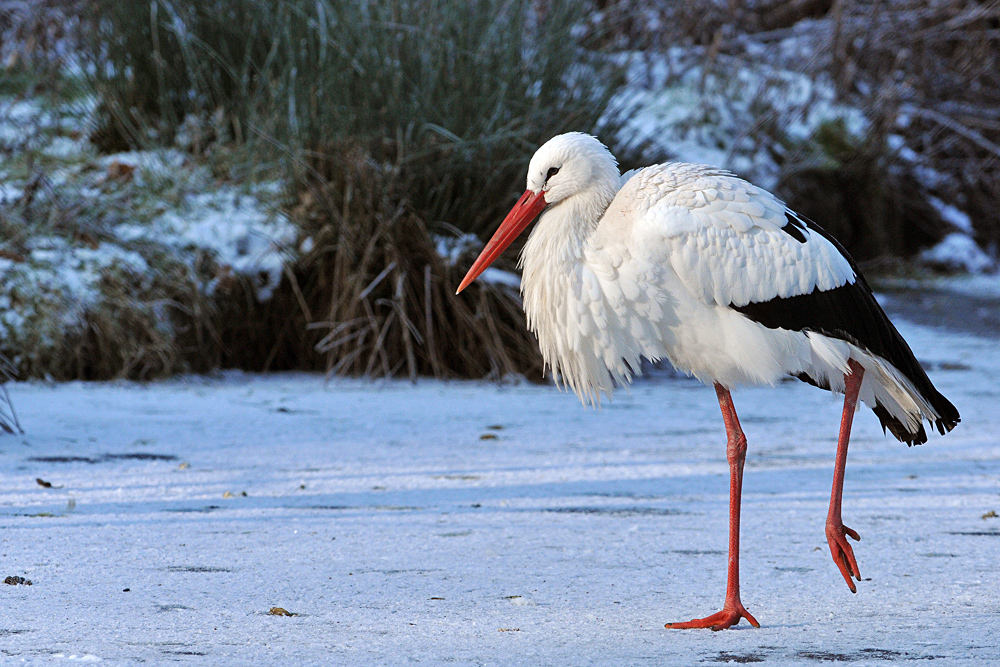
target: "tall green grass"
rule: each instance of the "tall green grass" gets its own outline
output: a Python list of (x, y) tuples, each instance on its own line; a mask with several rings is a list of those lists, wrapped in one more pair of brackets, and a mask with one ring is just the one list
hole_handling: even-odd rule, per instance
[(584, 4), (567, 0), (537, 3), (526, 0), (369, 0), (213, 0), (122, 2), (105, 0), (98, 27), (96, 82), (116, 129), (135, 145), (149, 142), (151, 127), (158, 142), (171, 142), (187, 116), (223, 115), (230, 141), (277, 145), (287, 152), (295, 169), (327, 177), (348, 148), (380, 164), (393, 165), (413, 181), (406, 201), (428, 221), (445, 221), (462, 229), (482, 231), (495, 221), (521, 177), (527, 159), (542, 140), (567, 130), (594, 130), (602, 117), (611, 117), (608, 106), (622, 78), (574, 36)]
[(376, 376), (431, 374), (438, 376), (536, 375), (541, 367), (535, 341), (525, 329), (517, 297), (507, 289), (479, 284), (458, 298), (452, 294), (471, 257), (452, 267), (436, 254), (434, 234), (490, 233), (523, 188), (527, 159), (544, 139), (568, 130), (597, 131), (613, 143), (620, 113), (611, 106), (624, 77), (580, 35), (596, 35), (581, 28), (587, 5), (571, 0), (472, 0), (456, 2), (437, 0), (147, 0), (143, 2), (99, 2), (89, 67), (104, 110), (103, 141), (108, 147), (173, 143), (193, 122), (214, 128), (211, 140), (221, 146), (236, 146), (246, 162), (265, 162), (279, 155), (292, 189), (290, 210), (315, 248), (287, 271), (286, 280), (266, 305), (238, 298), (219, 307), (212, 324), (218, 332), (219, 364), (252, 368), (321, 368), (342, 373)]

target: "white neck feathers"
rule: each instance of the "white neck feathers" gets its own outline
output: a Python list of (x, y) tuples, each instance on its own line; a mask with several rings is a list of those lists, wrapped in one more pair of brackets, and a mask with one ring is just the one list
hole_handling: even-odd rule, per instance
[(591, 321), (592, 311), (590, 305), (603, 296), (586, 264), (586, 252), (589, 240), (620, 186), (617, 168), (612, 164), (614, 175), (608, 174), (587, 188), (550, 207), (541, 217), (524, 247), (521, 259), (523, 271), (521, 288), (528, 327), (536, 334), (545, 363), (557, 380), (572, 388), (582, 400), (598, 403), (601, 392), (610, 396), (613, 385), (606, 366), (595, 347), (593, 337), (595, 322)]

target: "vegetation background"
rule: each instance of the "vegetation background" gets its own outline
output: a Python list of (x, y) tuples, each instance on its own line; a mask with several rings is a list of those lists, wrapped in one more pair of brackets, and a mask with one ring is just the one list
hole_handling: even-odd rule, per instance
[[(517, 292), (503, 272), (456, 297), (453, 290), (485, 239), (523, 188), (523, 169), (536, 147), (554, 134), (575, 129), (595, 133), (613, 149), (625, 168), (692, 155), (671, 137), (694, 137), (726, 166), (775, 190), (789, 205), (825, 225), (872, 272), (911, 276), (929, 269), (994, 270), (1000, 228), (1000, 3), (957, 0), (757, 0), (749, 3), (537, 0), (368, 0), (149, 0), (1, 1), (0, 6), (1, 112), (0, 215), (0, 351), (15, 362), (21, 376), (62, 379), (153, 378), (187, 371), (305, 369), (371, 377), (541, 377), (537, 347), (524, 325)], [(232, 262), (212, 238), (171, 236), (205, 199), (234, 227), (245, 196), (268, 210), (270, 269)], [(970, 260), (925, 253), (957, 232)], [(653, 122), (650, 107), (668, 114), (684, 97), (690, 114), (669, 126)], [(516, 272), (513, 251), (499, 268)], [(257, 242), (253, 228), (236, 245)]]

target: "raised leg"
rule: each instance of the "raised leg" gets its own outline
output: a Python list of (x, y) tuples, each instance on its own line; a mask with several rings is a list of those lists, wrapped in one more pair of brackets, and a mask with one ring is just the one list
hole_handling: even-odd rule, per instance
[(686, 622), (668, 623), (664, 627), (676, 629), (693, 628), (710, 628), (714, 630), (723, 630), (739, 623), (741, 618), (745, 618), (753, 627), (761, 627), (756, 619), (746, 610), (741, 601), (739, 587), (739, 545), (742, 480), (747, 444), (746, 437), (742, 431), (729, 390), (716, 382), (715, 386), (726, 427), (728, 439), (727, 454), (730, 470), (730, 501), (728, 579), (726, 597), (722, 611), (707, 617)]
[(853, 359), (849, 361), (850, 373), (845, 375), (845, 400), (838, 442), (830, 505), (826, 526), (826, 534), (833, 559), (852, 592), (857, 592), (852, 576), (861, 581), (860, 572), (851, 545), (847, 542), (846, 535), (859, 542), (861, 536), (855, 531), (844, 525), (842, 521), (842, 498), (849, 439), (858, 397), (864, 374), (864, 368)]

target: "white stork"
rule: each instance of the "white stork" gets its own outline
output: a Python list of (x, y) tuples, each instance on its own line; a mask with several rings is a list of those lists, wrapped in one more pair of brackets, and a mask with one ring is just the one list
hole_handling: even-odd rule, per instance
[(909, 348), (875, 300), (866, 281), (842, 246), (814, 223), (791, 211), (773, 195), (718, 168), (677, 163), (655, 165), (621, 176), (614, 156), (595, 138), (580, 132), (556, 136), (539, 148), (529, 163), (527, 189), (479, 256), (457, 290), (461, 293), (541, 212), (542, 216), (523, 248), (521, 289), (528, 326), (537, 336), (547, 368), (582, 399), (595, 404), (638, 371), (641, 357), (669, 360), (675, 368), (715, 386), (727, 430), (730, 489), (728, 584), (723, 611), (698, 620), (666, 624), (666, 628), (727, 628), (746, 618), (755, 628), (760, 625), (742, 604), (739, 591), (739, 531), (742, 476), (747, 445), (730, 394), (732, 386), (771, 385), (789, 375), (845, 396), (826, 531), (831, 554), (852, 592), (861, 573), (846, 537), (861, 538), (842, 522), (841, 503), (849, 434), (858, 399), (866, 403), (895, 438), (912, 445), (926, 442), (923, 419), (945, 434), (961, 420), (957, 409), (935, 389)]

